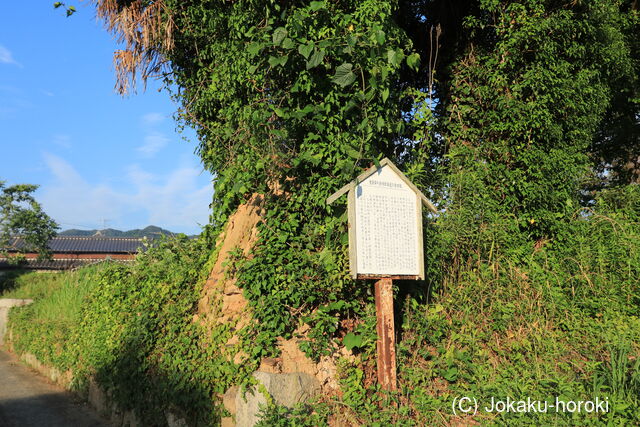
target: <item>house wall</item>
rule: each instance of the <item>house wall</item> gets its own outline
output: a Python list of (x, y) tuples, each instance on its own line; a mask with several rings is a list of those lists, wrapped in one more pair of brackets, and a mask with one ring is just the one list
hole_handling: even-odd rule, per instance
[[(108, 258), (118, 260), (133, 260), (137, 254), (99, 253), (52, 253), (52, 259), (57, 260), (99, 260)], [(38, 259), (38, 253), (26, 253), (21, 255), (28, 259)], [(19, 254), (11, 253), (10, 252), (9, 257), (19, 256)]]

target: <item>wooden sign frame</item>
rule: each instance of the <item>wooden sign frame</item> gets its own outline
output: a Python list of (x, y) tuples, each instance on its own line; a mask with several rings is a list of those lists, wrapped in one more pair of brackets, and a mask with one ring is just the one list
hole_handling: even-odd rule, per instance
[[(371, 167), (358, 176), (355, 180), (344, 186), (339, 190), (326, 199), (329, 205), (347, 192), (348, 227), (349, 245), (349, 261), (351, 276), (355, 279), (375, 279), (388, 278), (406, 280), (424, 280), (425, 276), (424, 270), (423, 249), (422, 220), (422, 205), (426, 207), (433, 213), (437, 212), (435, 207), (424, 195), (389, 159), (385, 158), (376, 165)], [(387, 274), (362, 274), (358, 272), (358, 252), (356, 230), (357, 219), (356, 210), (356, 190), (358, 186), (365, 181), (375, 173), (380, 171), (385, 167), (389, 167), (395, 174), (416, 196), (416, 221), (418, 245), (417, 249), (419, 258), (419, 270), (417, 275)]]

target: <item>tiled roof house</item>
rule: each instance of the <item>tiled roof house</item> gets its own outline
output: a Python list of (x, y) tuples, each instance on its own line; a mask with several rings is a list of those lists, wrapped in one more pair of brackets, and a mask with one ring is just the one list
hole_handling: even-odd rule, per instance
[[(21, 267), (36, 269), (67, 269), (107, 259), (122, 261), (132, 261), (138, 252), (143, 251), (148, 240), (139, 238), (107, 237), (98, 236), (84, 237), (59, 236), (52, 239), (48, 245), (53, 257), (49, 260), (38, 260), (38, 254), (33, 251), (25, 251), (27, 245), (23, 238), (15, 238), (11, 243), (7, 253), (9, 257), (23, 255), (27, 263)], [(8, 267), (12, 266), (4, 259), (0, 258), (0, 267)]]

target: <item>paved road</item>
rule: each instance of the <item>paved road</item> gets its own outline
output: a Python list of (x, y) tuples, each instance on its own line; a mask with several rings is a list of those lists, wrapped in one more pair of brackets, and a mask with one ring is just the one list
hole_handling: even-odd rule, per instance
[(71, 394), (49, 383), (43, 378), (20, 363), (13, 355), (0, 351), (0, 427), (105, 427), (109, 425), (89, 409), (87, 405), (82, 403)]

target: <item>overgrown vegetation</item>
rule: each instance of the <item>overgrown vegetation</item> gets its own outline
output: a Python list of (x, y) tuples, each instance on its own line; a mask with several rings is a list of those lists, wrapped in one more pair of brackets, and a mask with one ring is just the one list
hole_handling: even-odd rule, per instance
[[(146, 253), (133, 267), (107, 266), (82, 305), (80, 325), (69, 333), (68, 366), (39, 350), (50, 362), (75, 368), (81, 380), (93, 374), (127, 408), (135, 408), (146, 421), (161, 424), (164, 411), (175, 411), (195, 423), (215, 423), (220, 415), (215, 395), (246, 378), (263, 357), (277, 354), (276, 338), (289, 337), (303, 322), (311, 326), (302, 349), (315, 360), (342, 345), (353, 350), (356, 360), (339, 362), (340, 393), (316, 405), (293, 409), (265, 407), (265, 424), (317, 425), (330, 417), (350, 423), (420, 425), (471, 421), (451, 410), (453, 398), (469, 396), (488, 406), (490, 398), (588, 400), (609, 398), (609, 413), (480, 414), (467, 416), (486, 424), (640, 424), (639, 399), (640, 156), (639, 145), (640, 20), (636, 1), (415, 1), (211, 2), (166, 0), (150, 2), (95, 1), (99, 14), (127, 46), (116, 55), (120, 89), (127, 89), (126, 73), (162, 74), (182, 107), (178, 118), (197, 129), (200, 139), (198, 154), (216, 177), (211, 225), (202, 240), (167, 243)], [(345, 205), (326, 206), (326, 197), (384, 156), (391, 158), (441, 208), (438, 216), (425, 219), (426, 284), (400, 283), (397, 290), (399, 392), (384, 395), (375, 386), (375, 320), (369, 283), (352, 281), (347, 274)], [(229, 324), (205, 331), (192, 320), (213, 241), (229, 217), (253, 192), (264, 195), (258, 241), (247, 259), (238, 255), (230, 265), (256, 317), (243, 331), (239, 349), (249, 356), (245, 365), (231, 364), (223, 348), (231, 333)], [(16, 344), (36, 351), (35, 334), (17, 333)], [(35, 312), (37, 305), (14, 320), (19, 330)]]
[[(479, 255), (441, 264), (444, 278), (437, 285), (431, 304), (424, 306), (410, 296), (405, 302), (402, 340), (399, 346), (401, 382), (406, 398), (399, 400), (424, 415), (438, 413), (447, 418), (453, 396), (473, 396), (488, 406), (491, 397), (544, 400), (552, 402), (556, 396), (568, 400), (592, 400), (597, 396), (611, 399), (611, 411), (605, 415), (560, 413), (534, 414), (480, 414), (479, 419), (490, 423), (503, 421), (519, 425), (561, 424), (600, 425), (605, 422), (634, 424), (638, 423), (638, 378), (640, 366), (637, 362), (640, 331), (638, 312), (640, 254), (639, 187), (628, 188), (627, 194), (615, 194), (619, 208), (608, 206), (604, 194), (595, 211), (577, 212), (570, 229), (561, 239), (520, 247), (483, 252), (481, 244), (475, 252)], [(510, 236), (487, 230), (486, 238), (497, 248), (510, 241)]]
[(139, 419), (154, 425), (164, 425), (167, 411), (196, 425), (214, 425), (222, 413), (214, 398), (240, 380), (252, 366), (237, 366), (220, 351), (230, 336), (227, 324), (210, 330), (193, 320), (210, 254), (202, 240), (183, 238), (164, 241), (138, 257), (134, 265), (110, 263), (82, 269), (76, 272), (47, 274), (31, 273), (15, 278), (10, 275), (0, 277), (16, 287), (2, 296), (35, 298), (34, 304), (12, 313), (11, 322), (14, 348), (19, 352), (31, 352), (43, 362), (64, 370), (71, 369), (74, 374), (74, 387), (81, 393), (86, 392), (90, 379), (96, 380), (123, 410), (134, 410)]
[[(430, 295), (421, 287), (401, 285), (397, 294), (399, 321), (398, 361), (399, 393), (384, 397), (378, 393), (372, 377), (375, 367), (375, 318), (370, 300), (365, 296), (359, 324), (351, 334), (359, 339), (348, 343), (358, 355), (355, 362), (341, 361), (339, 372), (342, 393), (339, 400), (327, 399), (318, 406), (303, 406), (293, 410), (275, 407), (265, 408), (264, 425), (322, 425), (329, 416), (369, 425), (393, 424), (420, 425), (452, 421), (451, 402), (455, 396), (473, 396), (488, 406), (491, 397), (530, 397), (551, 402), (556, 396), (568, 400), (610, 399), (609, 414), (507, 414), (495, 419), (495, 414), (481, 414), (476, 421), (539, 425), (551, 422), (561, 424), (639, 423), (640, 365), (637, 358), (640, 335), (638, 278), (640, 271), (640, 188), (634, 185), (621, 192), (605, 191), (593, 210), (579, 211), (571, 223), (572, 229), (561, 242), (548, 241), (510, 252), (495, 249), (482, 255), (482, 244), (477, 249), (478, 256), (454, 260), (444, 257), (457, 235), (443, 222), (429, 228)], [(157, 246), (141, 256), (134, 266), (107, 264), (69, 273), (5, 275), (2, 283), (11, 287), (2, 297), (35, 298), (35, 304), (16, 310), (11, 319), (15, 350), (32, 352), (43, 362), (75, 372), (76, 387), (83, 390), (90, 375), (109, 390), (123, 408), (136, 410), (139, 418), (161, 425), (168, 410), (196, 424), (216, 424), (222, 412), (216, 396), (234, 383), (240, 382), (256, 366), (235, 366), (219, 350), (231, 336), (225, 327), (206, 332), (193, 318), (210, 255), (202, 241), (181, 240)], [(483, 235), (498, 248), (511, 239), (508, 231), (485, 230)], [(335, 306), (316, 316), (327, 327), (344, 306)]]
[(12, 343), (18, 353), (28, 351), (36, 355), (44, 363), (50, 364), (64, 371), (72, 367), (74, 361), (73, 350), (73, 332), (81, 318), (82, 304), (86, 295), (94, 290), (103, 266), (91, 266), (78, 271), (63, 273), (40, 273), (21, 271), (10, 272), (0, 277), (1, 284), (0, 289), (5, 289), (0, 295), (4, 298), (27, 298), (34, 299), (35, 303), (20, 310), (13, 310), (11, 314), (12, 330), (16, 338)]
[(113, 265), (104, 271), (94, 291), (88, 295), (80, 324), (74, 334), (75, 351), (72, 355), (79, 361), (75, 368), (80, 380), (93, 376), (103, 385), (123, 409), (134, 409), (141, 420), (151, 424), (162, 425), (166, 419), (165, 411), (170, 411), (194, 424), (213, 424), (220, 412), (211, 400), (215, 393), (223, 393), (242, 368), (221, 357), (217, 352), (226, 341), (224, 329), (208, 331), (192, 320), (205, 276), (209, 254), (202, 240), (183, 239), (165, 242), (149, 250), (139, 258), (134, 266)]

